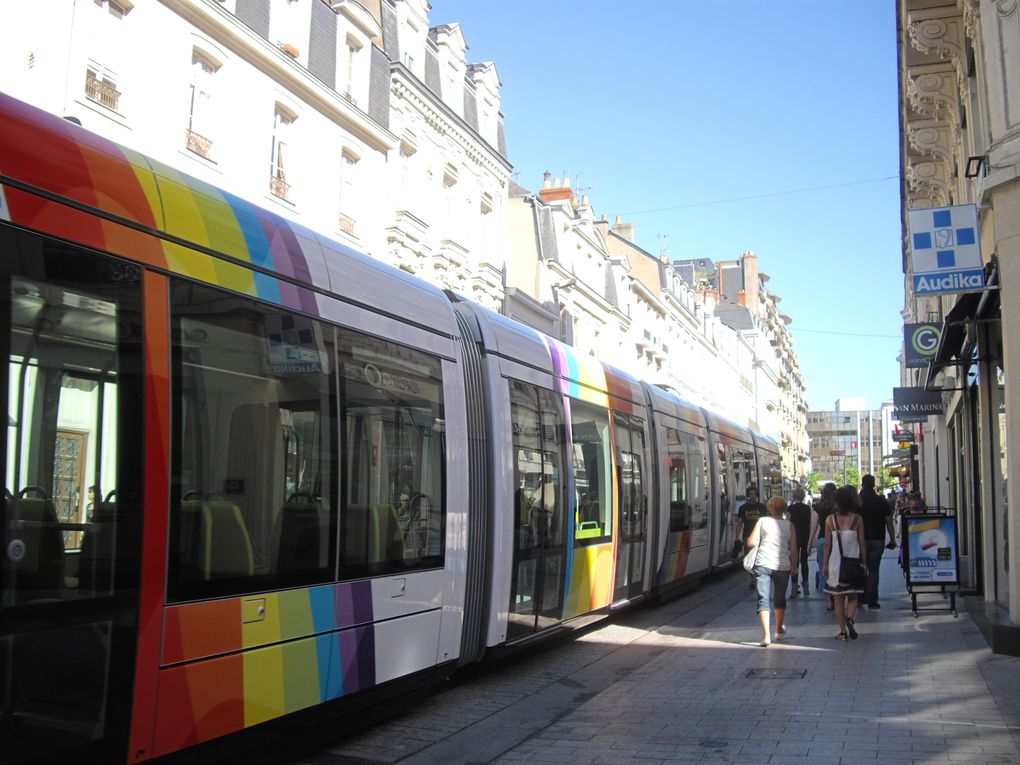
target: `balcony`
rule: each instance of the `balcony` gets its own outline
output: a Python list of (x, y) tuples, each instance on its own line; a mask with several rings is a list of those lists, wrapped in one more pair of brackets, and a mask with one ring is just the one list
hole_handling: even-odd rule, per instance
[(85, 92), (86, 98), (107, 108), (114, 111), (118, 110), (120, 93), (117, 89), (115, 84), (107, 80), (100, 80), (96, 77), (95, 73), (89, 70), (86, 75)]
[(340, 231), (348, 235), (353, 236), (355, 235), (356, 220), (349, 216), (339, 212), (338, 219), (338, 224)]
[(209, 159), (212, 144), (211, 140), (187, 128), (186, 133), (186, 146), (188, 150), (205, 158)]
[(291, 185), (285, 181), (282, 173), (271, 175), (269, 186), (271, 194), (286, 201), (290, 201), (289, 196)]

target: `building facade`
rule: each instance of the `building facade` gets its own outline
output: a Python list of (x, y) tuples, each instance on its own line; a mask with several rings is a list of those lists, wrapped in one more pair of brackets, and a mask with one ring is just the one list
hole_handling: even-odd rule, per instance
[(854, 471), (860, 476), (867, 474), (877, 475), (886, 464), (886, 458), (892, 454), (893, 449), (891, 432), (888, 421), (889, 408), (867, 409), (864, 399), (848, 398), (837, 399), (832, 410), (810, 410), (807, 415), (807, 430), (810, 440), (810, 456), (812, 468), (818, 476), (819, 483), (833, 482), (840, 486), (857, 482), (849, 480)]
[[(1020, 283), (1020, 10), (1017, 0), (898, 0), (898, 16), (902, 178), (901, 198), (904, 220), (904, 316), (907, 321), (930, 321), (942, 325), (941, 342), (926, 368), (901, 368), (901, 385), (939, 393), (943, 412), (916, 424), (919, 468), (912, 480), (930, 505), (943, 507), (957, 515), (964, 587), (978, 591), (1008, 626), (1012, 651), (1020, 653), (1020, 536), (1015, 483), (1006, 478), (1020, 470), (1017, 451), (1006, 446), (1020, 442), (1020, 419), (1009, 402), (1020, 400), (1020, 377), (1008, 362), (1020, 357), (1020, 303), (1009, 296)], [(907, 215), (911, 210), (975, 204), (986, 288), (975, 292), (920, 295), (915, 292)]]
[(499, 80), (493, 63), (468, 63), (466, 43), (458, 24), (429, 27), (427, 0), (162, 0), (158, 2), (44, 0), (36, 4), (1, 0), (0, 54), (3, 91), (55, 114), (74, 119), (88, 129), (440, 285), (497, 308), (502, 301), (506, 198), (511, 166), (505, 156)]

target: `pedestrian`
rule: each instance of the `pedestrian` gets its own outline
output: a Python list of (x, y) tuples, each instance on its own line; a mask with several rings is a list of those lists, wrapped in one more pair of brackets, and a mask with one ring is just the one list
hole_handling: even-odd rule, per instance
[(858, 514), (859, 502), (856, 490), (850, 486), (844, 486), (836, 491), (833, 497), (836, 511), (825, 520), (825, 566), (823, 572), (826, 582), (826, 592), (833, 597), (836, 620), (840, 630), (836, 638), (845, 642), (848, 636), (853, 640), (858, 638), (854, 622), (859, 596), (863, 591), (862, 583), (841, 581), (841, 563), (844, 558), (855, 558), (859, 560), (865, 547), (863, 525)]
[(747, 487), (746, 493), (747, 501), (739, 507), (734, 523), (733, 529), (735, 544), (735, 552), (741, 545), (746, 553), (748, 548), (742, 543), (759, 518), (766, 514), (766, 508), (759, 500), (759, 493), (757, 487), (752, 485)]
[[(833, 498), (837, 488), (834, 482), (828, 482), (823, 485), (820, 495), (820, 499), (815, 509), (816, 513), (810, 537), (816, 539), (816, 561), (817, 565), (816, 580), (816, 590), (824, 589), (823, 574), (824, 565), (825, 525), (826, 519), (835, 512), (835, 506)], [(827, 598), (827, 610), (833, 610), (833, 600), (831, 596)]]
[(767, 515), (758, 519), (746, 540), (748, 548), (756, 548), (753, 572), (756, 582), (758, 598), (757, 609), (762, 632), (761, 647), (768, 647), (771, 642), (770, 624), (771, 620), (770, 605), (775, 607), (775, 639), (779, 640), (786, 636), (787, 631), (784, 622), (786, 603), (786, 591), (791, 570), (795, 570), (798, 563), (798, 548), (795, 530), (791, 522), (784, 517), (787, 504), (783, 497), (773, 497), (768, 500)]
[[(734, 537), (734, 545), (731, 557), (735, 558), (741, 550), (747, 555), (749, 549), (744, 542), (745, 537), (754, 526), (758, 519), (766, 514), (765, 506), (759, 501), (758, 488), (752, 485), (747, 487), (746, 493), (747, 501), (740, 506), (735, 517), (733, 529)], [(756, 586), (756, 581), (753, 573), (749, 580), (749, 589), (753, 590)]]
[(790, 597), (797, 597), (799, 593), (806, 597), (810, 595), (808, 580), (809, 563), (808, 546), (812, 537), (811, 532), (816, 515), (813, 509), (804, 503), (805, 493), (804, 488), (798, 486), (793, 491), (794, 502), (788, 507), (789, 517), (795, 528), (798, 545), (798, 553), (800, 576), (798, 583), (798, 572), (795, 568), (791, 574), (791, 586)]
[[(864, 604), (871, 610), (881, 608), (878, 600), (879, 586), (879, 571), (884, 549), (896, 549), (896, 535), (888, 502), (874, 491), (875, 477), (868, 473), (861, 478), (860, 513), (863, 522), (867, 567), (868, 572), (863, 599)], [(885, 542), (887, 532), (889, 542)]]

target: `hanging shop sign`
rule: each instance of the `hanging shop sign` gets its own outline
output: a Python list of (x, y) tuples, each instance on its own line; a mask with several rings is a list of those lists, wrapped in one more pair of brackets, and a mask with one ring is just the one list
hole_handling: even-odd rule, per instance
[(904, 523), (908, 564), (907, 568), (909, 585), (923, 584), (950, 585), (959, 584), (959, 573), (956, 517), (937, 515), (904, 516)]
[(985, 284), (978, 232), (978, 217), (976, 205), (957, 205), (943, 208), (927, 208), (908, 211), (908, 225), (911, 248), (914, 294), (919, 295), (953, 293), (982, 290)]
[(925, 422), (929, 416), (942, 414), (943, 410), (942, 397), (940, 391), (928, 391), (921, 388), (893, 388), (893, 394), (894, 410), (893, 417), (904, 423)]
[(922, 323), (910, 323), (904, 325), (904, 335), (905, 367), (910, 368), (925, 368), (935, 356), (941, 335), (941, 328), (938, 324)]

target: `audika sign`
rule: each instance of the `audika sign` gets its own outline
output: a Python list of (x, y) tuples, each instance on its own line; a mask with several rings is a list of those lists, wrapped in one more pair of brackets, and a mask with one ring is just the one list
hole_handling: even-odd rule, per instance
[(907, 543), (909, 584), (941, 584), (952, 585), (959, 584), (956, 517), (937, 515), (904, 516)]
[(920, 295), (977, 291), (984, 288), (984, 273), (978, 234), (978, 218), (976, 205), (958, 205), (949, 207), (908, 210), (908, 225), (911, 247), (914, 293)]
[(941, 328), (938, 324), (922, 323), (904, 324), (905, 367), (910, 368), (922, 368), (927, 367), (929, 363), (935, 356), (941, 336)]

